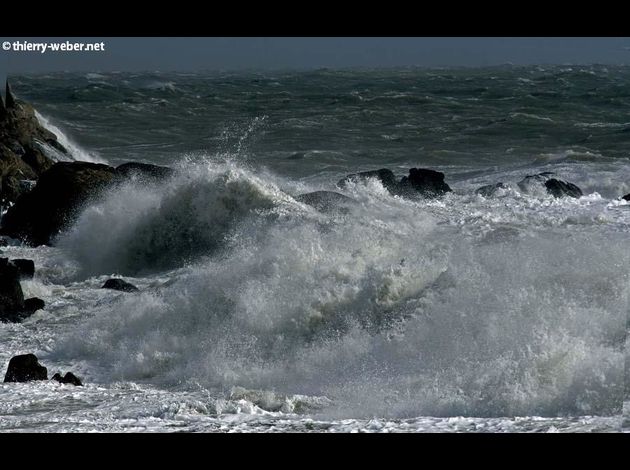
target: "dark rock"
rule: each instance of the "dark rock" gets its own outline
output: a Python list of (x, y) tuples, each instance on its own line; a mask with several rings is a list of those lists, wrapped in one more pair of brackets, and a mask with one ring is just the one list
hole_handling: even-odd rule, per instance
[(26, 151), (22, 145), (15, 141), (9, 143), (9, 147), (12, 152), (19, 156), (22, 156), (26, 154)]
[(423, 169), (413, 168), (409, 170), (409, 176), (402, 179), (400, 185), (402, 191), (408, 193), (410, 189), (427, 197), (436, 197), (452, 191), (448, 184), (444, 182), (444, 173), (428, 169)]
[(137, 162), (130, 162), (121, 165), (116, 168), (116, 173), (118, 177), (125, 178), (129, 178), (133, 177), (156, 180), (161, 180), (172, 176), (175, 172), (172, 168)]
[(24, 303), (24, 311), (33, 313), (38, 310), (44, 309), (45, 307), (45, 302), (41, 299), (34, 297), (35, 298), (30, 298), (25, 300)]
[(46, 244), (50, 244), (56, 235), (74, 221), (77, 214), (77, 210), (92, 197), (96, 197), (113, 179), (115, 174), (115, 169), (106, 165), (84, 162), (59, 162), (42, 174), (33, 190), (21, 196), (7, 212), (2, 220), (1, 234), (20, 239), (34, 246)]
[(19, 270), (6, 258), (0, 258), (0, 321), (6, 321), (15, 322), (20, 321), (22, 313), (24, 309), (24, 295), (19, 280)]
[(295, 199), (298, 201), (311, 206), (322, 212), (330, 212), (343, 209), (341, 206), (350, 204), (355, 202), (353, 199), (339, 193), (330, 191), (314, 191), (316, 192), (307, 193), (296, 196)]
[(22, 160), (26, 163), (34, 170), (37, 175), (40, 175), (49, 169), (56, 163), (49, 158), (44, 155), (41, 151), (32, 147), (28, 147), (24, 150), (24, 154), (21, 156)]
[(8, 113), (5, 106), (4, 101), (1, 95), (0, 96), (0, 122), (2, 122), (4, 120)]
[(35, 269), (34, 263), (32, 260), (24, 259), (14, 259), (9, 262), (17, 268), (19, 273), (20, 279), (29, 279), (33, 278)]
[(6, 105), (0, 106), (0, 200), (15, 202), (20, 195), (16, 181), (36, 179), (53, 165), (54, 161), (46, 155), (46, 146), (52, 147), (62, 154), (68, 154), (67, 150), (58, 142), (56, 136), (41, 125), (32, 106), (15, 98), (7, 81), (7, 92)]
[(37, 357), (33, 354), (27, 354), (15, 356), (10, 360), (4, 380), (4, 382), (24, 382), (36, 380), (47, 380), (47, 368), (39, 364)]
[(59, 382), (63, 384), (69, 384), (77, 386), (81, 386), (83, 385), (80, 379), (70, 372), (68, 372), (62, 377), (60, 373), (55, 373), (51, 379)]
[(61, 383), (71, 384), (75, 386), (81, 386), (83, 385), (80, 379), (72, 373), (71, 372), (67, 372), (63, 378), (63, 382)]
[(577, 198), (581, 197), (583, 194), (580, 188), (574, 184), (565, 182), (551, 177), (555, 175), (553, 172), (544, 172), (534, 175), (528, 175), (519, 182), (518, 185), (521, 190), (526, 193), (531, 193), (533, 189), (543, 186), (545, 187), (547, 193), (552, 195), (557, 198), (567, 196)]
[(507, 187), (504, 183), (500, 182), (499, 183), (483, 186), (479, 188), (474, 192), (485, 197), (489, 197), (494, 195), (499, 189), (506, 189)]
[(550, 179), (545, 182), (545, 187), (547, 188), (547, 192), (557, 198), (568, 196), (569, 197), (578, 198), (582, 196), (583, 194), (580, 188), (573, 184), (562, 181), (555, 179)]
[(23, 191), (19, 181), (23, 180), (36, 179), (38, 174), (10, 147), (19, 148), (23, 148), (15, 141), (15, 137), (10, 132), (11, 124), (5, 123), (4, 127), (0, 125), (0, 201), (10, 202), (14, 202)]
[(127, 292), (135, 292), (139, 290), (137, 287), (121, 279), (108, 279), (101, 288), (110, 289), (122, 291)]
[(0, 258), (0, 321), (7, 322), (19, 322), (32, 315), (35, 311), (44, 307), (44, 301), (37, 298), (33, 298), (25, 300), (21, 286), (19, 281), (21, 277), (21, 269), (26, 267), (27, 275), (31, 267), (28, 260), (16, 260), (10, 261), (6, 258)]
[(16, 99), (14, 96), (12, 91), (8, 80), (6, 80), (5, 97), (7, 110), (11, 109), (16, 107)]
[(530, 192), (531, 188), (538, 185), (542, 185), (555, 173), (549, 172), (544, 172), (539, 174), (533, 175), (528, 175), (521, 180), (517, 184), (521, 191), (526, 193)]
[(7, 176), (0, 178), (0, 201), (11, 202), (15, 202), (24, 191), (19, 179), (16, 177), (11, 175), (7, 175)]
[(428, 197), (435, 197), (440, 196), (453, 190), (444, 181), (444, 174), (440, 172), (428, 169), (423, 169), (413, 168), (409, 170), (409, 176), (402, 178), (399, 183), (390, 169), (383, 169), (358, 173), (349, 175), (338, 182), (338, 186), (343, 186), (350, 181), (358, 181), (368, 178), (375, 178), (379, 179), (385, 188), (395, 195), (400, 195), (412, 197), (419, 194)]
[(398, 183), (394, 174), (390, 169), (380, 169), (379, 170), (367, 171), (349, 175), (339, 181), (337, 185), (341, 187), (345, 186), (350, 181), (356, 182), (370, 178), (375, 178), (379, 180), (383, 186), (391, 192), (397, 192), (398, 188)]
[(626, 195), (621, 198), (627, 201), (630, 201), (630, 193)]

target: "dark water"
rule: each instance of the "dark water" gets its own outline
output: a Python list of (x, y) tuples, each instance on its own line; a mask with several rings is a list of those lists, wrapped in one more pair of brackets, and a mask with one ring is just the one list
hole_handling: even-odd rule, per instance
[(63, 74), (16, 78), (15, 87), (22, 96), (34, 102), (43, 114), (52, 116), (78, 143), (114, 163), (137, 159), (165, 163), (179, 159), (183, 153), (205, 153), (238, 152), (256, 164), (261, 163), (284, 175), (301, 176), (320, 171), (339, 172), (351, 168), (382, 166), (404, 167), (419, 166), (485, 169), (490, 166), (528, 163), (538, 159), (570, 158), (575, 160), (609, 162), (612, 158), (627, 161), (630, 148), (630, 68), (606, 66), (500, 67), (477, 69), (409, 69), (378, 71), (318, 71), (299, 73), (132, 74), (128, 73), (88, 74)]

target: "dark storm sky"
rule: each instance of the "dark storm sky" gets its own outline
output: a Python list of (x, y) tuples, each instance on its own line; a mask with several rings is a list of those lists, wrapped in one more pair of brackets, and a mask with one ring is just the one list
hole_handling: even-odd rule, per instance
[(81, 42), (105, 42), (105, 52), (6, 52), (0, 49), (0, 75), (57, 71), (151, 71), (155, 70), (174, 71), (249, 69), (291, 69), (364, 66), (370, 67), (407, 66), (477, 66), (509, 63), (518, 64), (583, 64), (592, 63), (621, 64), (630, 63), (630, 38), (286, 38), (108, 38), (104, 37), (84, 38), (6, 38), (0, 37), (0, 41), (28, 40), (34, 42), (64, 41)]

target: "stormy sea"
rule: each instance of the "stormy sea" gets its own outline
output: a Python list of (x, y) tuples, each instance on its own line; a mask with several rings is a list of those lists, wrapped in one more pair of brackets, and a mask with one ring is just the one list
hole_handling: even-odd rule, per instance
[[(131, 177), (80, 206), (71, 222), (47, 244), (26, 244), (18, 237), (5, 237), (1, 258), (34, 260), (35, 276), (20, 282), (25, 298), (41, 298), (46, 306), (19, 322), (0, 323), (0, 380), (13, 356), (31, 353), (52, 373), (71, 371), (84, 383), (80, 387), (49, 380), (0, 383), (0, 432), (623, 432), (627, 353), (626, 326), (630, 309), (630, 202), (622, 198), (630, 192), (630, 67), (592, 65), (471, 68), (420, 68), (254, 72), (162, 73), (61, 73), (10, 77), (14, 95), (33, 106), (40, 124), (54, 134), (71, 157), (47, 148), (50, 159), (98, 162), (114, 167), (131, 161), (169, 167), (174, 172), (156, 182)], [(391, 188), (389, 176), (411, 180), (410, 168), (441, 172), (450, 192), (409, 195)], [(132, 292), (101, 288), (111, 278), (120, 278), (138, 288)], [(346, 176), (382, 168), (359, 178)], [(563, 183), (555, 193), (549, 179)]]

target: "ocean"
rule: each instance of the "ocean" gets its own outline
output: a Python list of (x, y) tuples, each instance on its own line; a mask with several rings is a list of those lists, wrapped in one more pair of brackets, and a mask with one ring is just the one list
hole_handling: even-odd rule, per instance
[[(630, 66), (568, 66), (517, 67), (178, 73), (63, 73), (10, 77), (15, 94), (34, 105), (43, 124), (55, 132), (76, 159), (117, 165), (132, 160), (177, 168), (177, 175), (158, 185), (126, 184), (80, 210), (76, 222), (59, 236), (53, 246), (31, 248), (12, 241), (2, 256), (35, 260), (36, 277), (21, 283), (27, 297), (42, 297), (47, 306), (20, 324), (0, 323), (0, 373), (15, 354), (35, 353), (50, 372), (71, 370), (83, 379), (84, 388), (45, 382), (0, 384), (0, 431), (55, 432), (618, 432), (624, 429), (623, 405), (630, 395), (624, 384), (626, 329), (630, 307), (630, 203), (619, 198), (630, 192)], [(442, 171), (453, 192), (435, 199), (395, 197), (375, 178), (338, 188), (335, 183), (352, 172), (390, 168), (400, 179), (413, 167)], [(583, 189), (581, 198), (555, 198), (540, 188), (517, 185), (525, 176), (548, 172)], [(322, 212), (295, 199), (296, 195), (319, 190), (337, 191), (355, 200), (343, 211)], [(101, 289), (105, 279), (121, 276), (141, 289), (137, 294)], [(490, 196), (475, 194), (478, 187), (501, 182), (506, 186)]]

